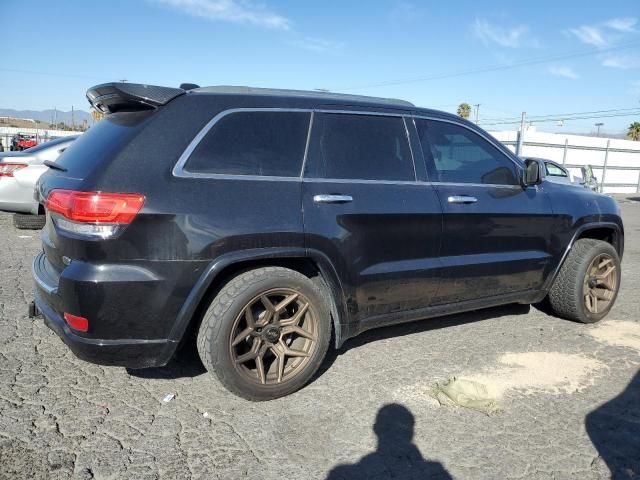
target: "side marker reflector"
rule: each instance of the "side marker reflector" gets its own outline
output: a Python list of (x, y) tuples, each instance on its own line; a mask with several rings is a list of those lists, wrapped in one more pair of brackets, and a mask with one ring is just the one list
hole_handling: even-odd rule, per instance
[(83, 317), (70, 314), (66, 312), (64, 314), (64, 318), (66, 322), (72, 329), (83, 332), (88, 332), (89, 323), (87, 319)]

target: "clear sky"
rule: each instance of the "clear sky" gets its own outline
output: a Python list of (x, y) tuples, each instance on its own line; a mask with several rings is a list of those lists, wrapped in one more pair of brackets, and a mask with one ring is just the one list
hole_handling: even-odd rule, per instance
[[(315, 2), (287, 0), (34, 0), (0, 0), (2, 60), (0, 67), (0, 107), (22, 109), (89, 109), (83, 94), (90, 85), (120, 79), (141, 83), (177, 86), (184, 81), (205, 85), (226, 84), (305, 89), (323, 88), (342, 92), (403, 98), (422, 106), (454, 111), (461, 101), (480, 105), (480, 121), (517, 116), (523, 111), (536, 115), (637, 108), (640, 113), (640, 0), (479, 1), (475, 0), (439, 1), (372, 0), (359, 2), (326, 0)], [(639, 115), (566, 121), (561, 129), (554, 123), (541, 124), (540, 129), (588, 132), (598, 120), (605, 123), (603, 131), (621, 132)], [(550, 58), (554, 60), (511, 68), (492, 68)]]

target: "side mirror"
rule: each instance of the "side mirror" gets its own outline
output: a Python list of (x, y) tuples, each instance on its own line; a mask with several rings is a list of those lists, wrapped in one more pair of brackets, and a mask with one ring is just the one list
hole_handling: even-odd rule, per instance
[(528, 158), (525, 162), (525, 168), (523, 176), (523, 185), (528, 186), (540, 184), (542, 180), (541, 175), (539, 162)]

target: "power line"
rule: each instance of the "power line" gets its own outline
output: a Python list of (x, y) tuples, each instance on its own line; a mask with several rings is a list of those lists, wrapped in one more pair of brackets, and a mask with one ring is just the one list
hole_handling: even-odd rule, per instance
[[(636, 112), (640, 107), (634, 107), (632, 108), (625, 108), (601, 110), (580, 112), (559, 113), (540, 115), (535, 115), (528, 117), (531, 120), (543, 120), (549, 117), (561, 117), (566, 118), (575, 115), (600, 114), (620, 113), (627, 112)], [(518, 122), (520, 121), (519, 117), (512, 116), (514, 117), (486, 117), (482, 123), (489, 122), (509, 122), (514, 121)]]
[[(530, 123), (543, 123), (561, 121), (565, 121), (582, 120), (606, 118), (619, 117), (626, 117), (640, 115), (640, 108), (634, 112), (612, 114), (584, 116), (575, 116), (571, 117), (563, 116), (559, 116), (555, 118), (545, 118), (541, 119), (529, 118), (526, 120)], [(512, 121), (488, 123), (482, 123), (483, 126), (509, 125), (521, 123), (517, 119), (516, 121)]]
[(451, 72), (446, 72), (425, 76), (396, 80), (392, 80), (364, 85), (333, 89), (335, 91), (343, 91), (390, 86), (434, 80), (457, 77), (481, 73), (485, 73), (512, 69), (524, 66), (534, 65), (556, 61), (589, 56), (622, 50), (629, 49), (640, 46), (640, 42), (633, 42), (602, 49), (596, 49), (559, 55), (545, 57), (541, 57), (508, 64), (488, 66)]
[(27, 70), (4, 68), (0, 68), (0, 71), (14, 73), (28, 74), (35, 75), (52, 76), (69, 78), (73, 78), (95, 80), (104, 80), (104, 77), (98, 77), (69, 73), (46, 72), (40, 71)]
[[(557, 114), (541, 116), (534, 116), (528, 117), (529, 121), (543, 122), (548, 120), (550, 121), (554, 121), (558, 119), (567, 120), (575, 119), (607, 117), (624, 116), (636, 115), (640, 111), (639, 107), (634, 109), (620, 110), (614, 110), (607, 112), (576, 112), (572, 114)], [(487, 119), (487, 123), (517, 123), (519, 119), (504, 119), (500, 120), (496, 119)]]

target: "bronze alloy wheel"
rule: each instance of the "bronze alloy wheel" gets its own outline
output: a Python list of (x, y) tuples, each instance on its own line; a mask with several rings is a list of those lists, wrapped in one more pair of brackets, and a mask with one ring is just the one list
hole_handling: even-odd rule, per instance
[(603, 253), (594, 258), (587, 269), (583, 286), (583, 292), (585, 308), (592, 314), (598, 314), (604, 312), (609, 308), (618, 288), (617, 281), (617, 268), (614, 260), (610, 255)]
[(234, 322), (228, 342), (232, 361), (237, 371), (250, 381), (266, 385), (273, 385), (282, 383), (293, 378), (304, 369), (317, 347), (319, 325), (316, 312), (309, 300), (299, 292), (286, 288), (270, 289), (256, 296), (246, 304)]

